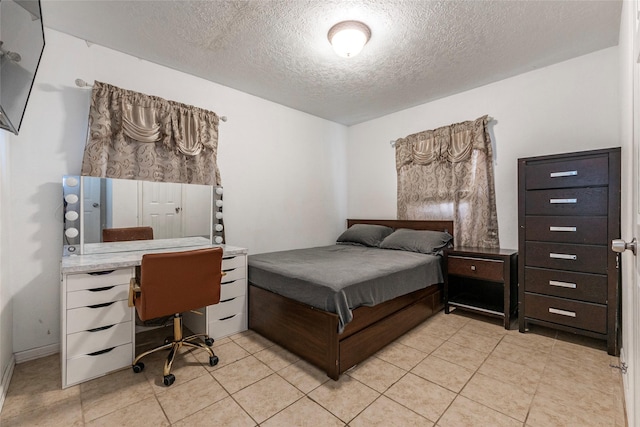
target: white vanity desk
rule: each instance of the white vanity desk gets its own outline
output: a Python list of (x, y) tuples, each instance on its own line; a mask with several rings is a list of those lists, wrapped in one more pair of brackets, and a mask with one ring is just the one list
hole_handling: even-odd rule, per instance
[(61, 340), (62, 389), (125, 367), (130, 367), (135, 354), (135, 309), (128, 306), (129, 281), (135, 274), (135, 267), (140, 265), (143, 254), (151, 253), (182, 251), (214, 247), (222, 247), (224, 251), (222, 268), (227, 273), (223, 278), (220, 304), (203, 308), (204, 316), (186, 313), (184, 317), (184, 324), (195, 333), (206, 333), (215, 339), (236, 333), (247, 329), (247, 249), (225, 245), (214, 245), (207, 239), (199, 237), (93, 244), (84, 245), (84, 254), (63, 257), (61, 264)]

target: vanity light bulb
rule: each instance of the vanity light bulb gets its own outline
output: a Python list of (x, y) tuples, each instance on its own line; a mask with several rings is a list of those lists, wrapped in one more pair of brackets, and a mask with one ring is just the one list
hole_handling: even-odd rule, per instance
[(222, 200), (216, 200), (215, 203), (217, 207), (222, 207), (223, 203)]
[(221, 195), (223, 194), (223, 188), (221, 187), (217, 187), (215, 190), (216, 194)]
[(79, 232), (77, 228), (73, 228), (73, 227), (71, 228), (67, 228), (69, 229), (65, 230), (65, 235), (69, 238), (74, 238), (78, 236)]
[(223, 217), (223, 216), (222, 212), (216, 212), (215, 215), (216, 219), (222, 219)]
[(77, 195), (75, 194), (67, 194), (64, 199), (68, 204), (72, 204), (77, 203), (79, 199)]
[(69, 221), (73, 221), (77, 220), (79, 216), (77, 211), (69, 211), (65, 213), (65, 218)]
[(215, 230), (219, 232), (223, 230), (223, 225), (221, 224), (216, 224), (215, 226)]
[(70, 187), (76, 187), (78, 184), (78, 178), (71, 176), (69, 177), (67, 177), (65, 181), (66, 185)]
[(222, 237), (221, 236), (217, 236), (214, 238), (214, 242), (217, 244), (221, 244), (223, 241)]

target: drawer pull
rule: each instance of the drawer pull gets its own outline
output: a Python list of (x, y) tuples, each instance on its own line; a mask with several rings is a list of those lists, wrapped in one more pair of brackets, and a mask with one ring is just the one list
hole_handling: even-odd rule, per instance
[(220, 303), (224, 303), (235, 300), (237, 298), (233, 297), (235, 298), (230, 298), (223, 300), (220, 301)]
[(550, 226), (549, 229), (549, 231), (554, 232), (575, 232), (577, 231), (577, 227), (573, 226), (568, 227), (558, 226)]
[(577, 288), (577, 284), (575, 283), (564, 282), (560, 281), (550, 280), (549, 283), (550, 286), (554, 286), (558, 287), (569, 288), (573, 289)]
[(232, 318), (238, 315), (236, 314), (235, 314), (219, 319), (221, 321), (227, 320)]
[(566, 199), (551, 199), (549, 200), (550, 204), (576, 204), (577, 202), (577, 198), (568, 198)]
[(476, 266), (475, 265), (471, 265), (470, 269), (473, 271), (476, 271)]
[(573, 171), (568, 171), (554, 172), (550, 173), (550, 178), (561, 177), (576, 176), (578, 175), (578, 171), (576, 170), (571, 170)]
[(89, 308), (93, 309), (106, 307), (111, 305), (115, 303), (115, 301), (110, 302), (99, 304), (86, 306)]
[(112, 347), (110, 348), (109, 348), (91, 353), (87, 354), (89, 356), (96, 356), (107, 353), (113, 350), (116, 347)]
[(550, 308), (548, 309), (549, 313), (556, 314), (568, 317), (576, 317), (576, 313), (571, 311), (563, 310), (554, 308)]
[(113, 273), (115, 270), (105, 270), (107, 271), (92, 272), (88, 273), (89, 275), (98, 276), (109, 274)]
[(87, 332), (97, 332), (109, 329), (116, 325), (108, 325), (106, 326), (100, 327), (87, 330)]
[(571, 260), (577, 260), (577, 255), (571, 254), (563, 254), (555, 253), (551, 253), (549, 254), (550, 258), (558, 259)]
[(88, 291), (93, 292), (100, 292), (109, 290), (114, 288), (116, 286), (114, 285), (115, 286), (110, 286), (98, 288), (88, 289)]

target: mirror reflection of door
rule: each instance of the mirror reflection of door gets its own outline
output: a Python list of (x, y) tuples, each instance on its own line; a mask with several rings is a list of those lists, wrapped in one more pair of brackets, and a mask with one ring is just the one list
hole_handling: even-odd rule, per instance
[(101, 188), (101, 180), (98, 179), (86, 181), (83, 187), (84, 227), (84, 243), (96, 243), (101, 242), (101, 217), (102, 201), (101, 197), (102, 193)]
[(166, 183), (162, 182), (146, 182), (134, 180), (82, 176), (83, 194), (82, 207), (83, 213), (83, 243), (101, 243), (102, 228), (119, 228), (152, 225), (155, 239), (189, 237), (203, 237), (210, 240), (213, 217), (213, 187), (206, 185)]
[(182, 192), (182, 185), (175, 183), (161, 183), (144, 181), (140, 181), (141, 206), (140, 211), (142, 212), (140, 225), (153, 227), (154, 233), (154, 239), (176, 238), (184, 236), (183, 231), (182, 211), (183, 207)]

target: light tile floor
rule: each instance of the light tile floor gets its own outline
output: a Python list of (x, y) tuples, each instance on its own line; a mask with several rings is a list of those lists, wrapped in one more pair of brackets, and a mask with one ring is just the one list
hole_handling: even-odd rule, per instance
[(618, 363), (618, 359), (607, 355), (602, 342), (533, 326), (528, 334), (504, 330), (497, 320), (455, 312), (449, 315), (439, 313), (344, 375), (336, 382), (327, 378), (325, 374), (283, 349), (251, 331), (217, 341), (213, 347), (221, 362), (215, 367), (210, 367), (205, 352), (188, 352), (178, 359), (174, 368), (176, 382), (170, 387), (162, 386), (161, 368), (164, 353), (147, 359), (143, 373), (136, 374), (126, 369), (64, 390), (60, 389), (60, 366), (58, 354), (16, 366), (0, 418), (2, 427), (19, 426), (300, 426), (495, 426), (625, 426), (621, 373), (608, 365)]

